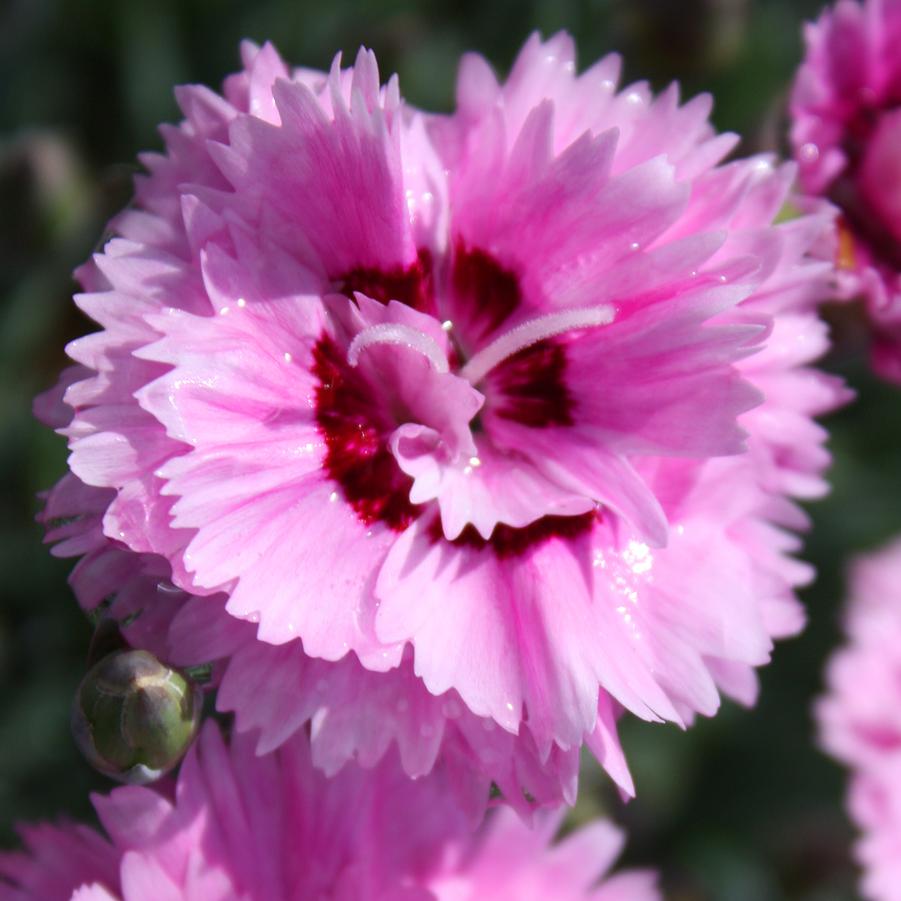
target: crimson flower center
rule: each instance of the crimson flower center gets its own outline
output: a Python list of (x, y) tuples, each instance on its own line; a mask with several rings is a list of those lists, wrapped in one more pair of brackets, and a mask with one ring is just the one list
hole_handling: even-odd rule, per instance
[(901, 270), (901, 188), (899, 182), (901, 167), (897, 150), (901, 134), (901, 101), (894, 99), (877, 106), (864, 106), (848, 124), (846, 137), (842, 147), (848, 161), (847, 170), (833, 183), (828, 198), (842, 210), (843, 219), (852, 232), (861, 238), (875, 258), (894, 270)]
[[(326, 445), (325, 472), (336, 483), (362, 523), (368, 526), (381, 522), (396, 531), (404, 530), (429, 507), (409, 501), (413, 479), (400, 469), (389, 447), (389, 437), (404, 421), (395, 397), (385, 397), (391, 390), (390, 379), (373, 378), (373, 368), (360, 366), (365, 356), (379, 348), (402, 346), (423, 356), (437, 374), (452, 372), (486, 393), (493, 415), (534, 429), (573, 425), (574, 400), (566, 384), (566, 344), (576, 332), (608, 325), (615, 315), (610, 306), (529, 314), (535, 311), (523, 301), (519, 278), (483, 252), (456, 245), (446, 291), (436, 296), (429, 254), (420, 253), (416, 263), (404, 271), (355, 270), (339, 282), (346, 296), (359, 291), (378, 301), (397, 300), (441, 318), (454, 343), (449, 351), (430, 335), (405, 323), (383, 322), (360, 330), (343, 349), (329, 334), (321, 336), (314, 353), (314, 374), (320, 379), (315, 398), (317, 423)], [(546, 516), (522, 530), (498, 526), (489, 542), (497, 553), (518, 553), (535, 542), (572, 531), (570, 517)], [(474, 543), (468, 528), (455, 542)]]

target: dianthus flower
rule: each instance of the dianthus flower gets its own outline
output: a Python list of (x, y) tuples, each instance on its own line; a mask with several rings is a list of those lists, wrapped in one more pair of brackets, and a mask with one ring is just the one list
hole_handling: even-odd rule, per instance
[(257, 757), (247, 737), (236, 737), (227, 746), (215, 725), (208, 724), (169, 790), (125, 786), (92, 799), (106, 836), (85, 826), (42, 824), (21, 829), (26, 850), (0, 854), (0, 900), (5, 901), (115, 901), (288, 901), (292, 899), (346, 901), (453, 901), (555, 899), (566, 901), (659, 901), (653, 874), (639, 871), (622, 873), (600, 882), (623, 846), (622, 833), (608, 822), (596, 820), (551, 846), (561, 815), (543, 813), (532, 830), (509, 810), (499, 809), (473, 834), (469, 819), (455, 806), (447, 788), (448, 774), (440, 765), (427, 779), (409, 780), (394, 755), (387, 755), (374, 770), (351, 765), (331, 780), (312, 767), (306, 735), (298, 733), (276, 753)]
[(817, 706), (822, 744), (827, 751), (851, 769), (849, 808), (853, 819), (864, 833), (855, 850), (865, 871), (862, 888), (866, 897), (875, 901), (898, 901), (901, 897), (901, 586), (901, 539), (897, 539), (879, 552), (856, 562), (851, 573), (849, 605), (846, 620), (849, 644), (834, 655), (826, 670), (827, 693)]
[(807, 54), (796, 81), (792, 97), (792, 139), (803, 188), (809, 193), (826, 196), (841, 209), (837, 247), (837, 265), (841, 295), (864, 295), (875, 330), (873, 364), (884, 377), (901, 382), (901, 54), (901, 2), (897, 0), (841, 0), (806, 30)]
[(50, 494), (46, 515), (60, 554), (86, 555), (72, 576), (76, 593), (87, 608), (116, 593), (115, 610), (144, 611), (130, 628), (159, 636), (178, 663), (218, 662), (219, 702), (270, 751), (309, 722), (317, 760), (332, 772), (351, 756), (373, 764), (395, 743), (409, 774), (427, 773), (443, 751), (459, 750), (514, 803), (572, 800), (579, 748), (586, 742), (626, 793), (634, 790), (614, 730), (619, 712), (684, 724), (718, 709), (719, 689), (748, 703), (755, 697), (754, 667), (768, 661), (774, 638), (797, 632), (803, 620), (792, 590), (811, 573), (791, 558), (804, 517), (788, 498), (822, 494), (825, 433), (810, 419), (843, 399), (840, 385), (806, 367), (829, 343), (814, 309), (825, 293), (831, 267), (806, 256), (832, 222), (822, 213), (774, 225), (795, 173), (764, 156), (721, 164), (737, 139), (712, 132), (706, 96), (681, 106), (674, 86), (655, 99), (642, 83), (616, 91), (619, 60), (611, 56), (577, 76), (571, 40), (560, 34), (546, 43), (530, 38), (503, 85), (479, 56), (463, 59), (453, 116), (429, 116), (402, 103), (395, 78), (381, 87), (373, 54), (361, 51), (352, 69), (288, 71), (271, 47), (244, 46), (245, 71), (225, 81), (224, 98), (196, 86), (177, 91), (186, 121), (163, 130), (167, 154), (145, 156), (135, 206), (112, 223), (117, 236), (80, 274), (87, 292), (76, 300), (103, 328), (69, 347), (78, 365), (64, 376), (66, 414), (52, 396), (41, 405), (71, 439), (71, 474)]

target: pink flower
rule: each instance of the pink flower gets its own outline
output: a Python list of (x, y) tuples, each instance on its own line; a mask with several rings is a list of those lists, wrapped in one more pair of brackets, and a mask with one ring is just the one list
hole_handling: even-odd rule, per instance
[(119, 879), (118, 860), (108, 841), (88, 826), (68, 823), (55, 824), (44, 823), (36, 825), (21, 826), (18, 830), (27, 852), (0, 852), (0, 900), (5, 901), (53, 901), (60, 899), (91, 897), (88, 893), (76, 894), (76, 888), (97, 883), (117, 886)]
[(833, 656), (826, 671), (827, 693), (817, 706), (822, 744), (826, 750), (851, 769), (849, 808), (852, 816), (864, 834), (856, 849), (865, 870), (862, 886), (867, 898), (882, 901), (901, 899), (901, 587), (901, 540), (897, 539), (880, 552), (857, 561), (851, 573), (851, 598), (847, 616), (848, 645)]
[(622, 834), (609, 823), (598, 821), (583, 827), (555, 846), (550, 846), (561, 816), (542, 816), (532, 831), (510, 811), (500, 809), (476, 832), (448, 794), (454, 775), (444, 764), (423, 780), (409, 780), (393, 754), (371, 771), (351, 766), (331, 780), (312, 767), (307, 738), (299, 732), (276, 753), (259, 757), (245, 738), (237, 737), (227, 747), (215, 726), (208, 723), (169, 791), (126, 786), (92, 798), (107, 838), (83, 826), (45, 825), (23, 830), (26, 851), (0, 854), (0, 899), (160, 901), (287, 901), (291, 899), (360, 899), (364, 901), (462, 901), (545, 898), (609, 901), (657, 901), (652, 873), (624, 873), (598, 884), (623, 846)]
[(883, 376), (901, 382), (901, 130), (901, 62), (897, 49), (901, 40), (901, 3), (896, 0), (867, 0), (862, 4), (849, 0), (841, 0), (806, 30), (807, 56), (798, 74), (792, 97), (792, 140), (804, 189), (809, 193), (828, 196), (840, 209), (837, 261), (840, 287), (845, 296), (864, 295), (875, 327), (874, 365)]
[(619, 711), (682, 724), (716, 711), (721, 690), (750, 704), (756, 691), (753, 668), (769, 660), (773, 639), (797, 631), (803, 621), (792, 592), (811, 572), (790, 558), (806, 520), (788, 498), (821, 495), (825, 434), (811, 419), (845, 398), (841, 386), (806, 367), (829, 343), (813, 309), (825, 294), (830, 267), (806, 256), (831, 223), (825, 214), (773, 225), (795, 173), (763, 156), (720, 165), (736, 139), (712, 133), (704, 96), (680, 107), (675, 87), (655, 99), (641, 83), (616, 93), (618, 59), (610, 57), (576, 77), (572, 42), (529, 40), (503, 86), (477, 56), (463, 62), (453, 117), (428, 116), (402, 104), (395, 78), (381, 88), (373, 56), (362, 51), (351, 70), (289, 72), (271, 48), (244, 47), (245, 71), (226, 82), (224, 99), (200, 87), (178, 92), (187, 121), (165, 131), (167, 156), (148, 156), (135, 207), (113, 223), (119, 234), (84, 272), (79, 305), (104, 328), (69, 348), (80, 367), (65, 392), (73, 476), (51, 495), (49, 507), (67, 508), (62, 552), (91, 556), (73, 582), (86, 607), (100, 602), (119, 564), (148, 576), (140, 590), (159, 600), (161, 582), (180, 610), (152, 601), (152, 632), (183, 662), (221, 661), (220, 703), (271, 750), (309, 721), (330, 772), (351, 756), (373, 763), (395, 742), (410, 773), (426, 773), (442, 751), (461, 744), (512, 802), (572, 799), (577, 751), (586, 742), (626, 793), (633, 789), (614, 731)]
[[(493, 786), (525, 817), (533, 807), (575, 802), (579, 751), (555, 748), (549, 756), (541, 758), (526, 726), (517, 736), (498, 727), (492, 719), (474, 716), (453, 691), (434, 697), (413, 673), (409, 651), (401, 665), (383, 674), (365, 669), (353, 653), (334, 663), (306, 656), (300, 641), (277, 645), (257, 640), (254, 624), (230, 616), (224, 609), (227, 596), (192, 597), (172, 583), (170, 565), (159, 555), (136, 553), (103, 535), (100, 522), (110, 500), (109, 491), (88, 486), (69, 473), (47, 494), (42, 515), (55, 556), (81, 556), (69, 579), (81, 606), (119, 621), (127, 641), (175, 665), (196, 666), (212, 663), (210, 688), (216, 688), (218, 709), (235, 712), (237, 729), (256, 733), (258, 754), (278, 748), (297, 731), (309, 730), (311, 761), (327, 775), (334, 775), (351, 759), (366, 767), (374, 767), (395, 744), (407, 774), (415, 778), (430, 772), (439, 756), (455, 760), (457, 802), (475, 818), (482, 814)], [(633, 785), (616, 738), (613, 707), (602, 707), (595, 747), (609, 773), (628, 793)], [(72, 412), (58, 401), (75, 373), (69, 372), (54, 389), (39, 398), (35, 409), (49, 425), (64, 426)]]

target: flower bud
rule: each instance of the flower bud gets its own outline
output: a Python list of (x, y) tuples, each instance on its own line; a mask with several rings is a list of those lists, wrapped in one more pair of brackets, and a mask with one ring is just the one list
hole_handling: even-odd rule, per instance
[(72, 712), (72, 729), (77, 744), (88, 761), (101, 772), (117, 780), (134, 784), (141, 784), (153, 781), (177, 764), (189, 747), (197, 731), (202, 703), (202, 694), (199, 688), (181, 673), (164, 665), (145, 650), (126, 650), (109, 653), (87, 672), (77, 691)]

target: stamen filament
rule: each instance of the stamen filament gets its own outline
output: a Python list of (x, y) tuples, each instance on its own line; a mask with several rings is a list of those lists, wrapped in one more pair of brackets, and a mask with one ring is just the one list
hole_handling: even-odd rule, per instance
[(540, 316), (527, 321), (505, 333), (473, 356), (460, 371), (460, 375), (476, 386), (487, 374), (505, 359), (522, 350), (545, 339), (571, 330), (608, 325), (614, 320), (615, 310), (611, 305), (602, 305), (592, 308), (572, 309)]
[(438, 373), (445, 373), (449, 371), (447, 357), (436, 342), (429, 335), (408, 326), (392, 323), (383, 323), (368, 327), (357, 334), (352, 341), (347, 352), (348, 363), (353, 367), (357, 367), (362, 351), (370, 347), (383, 344), (404, 346), (421, 354), (427, 358)]

